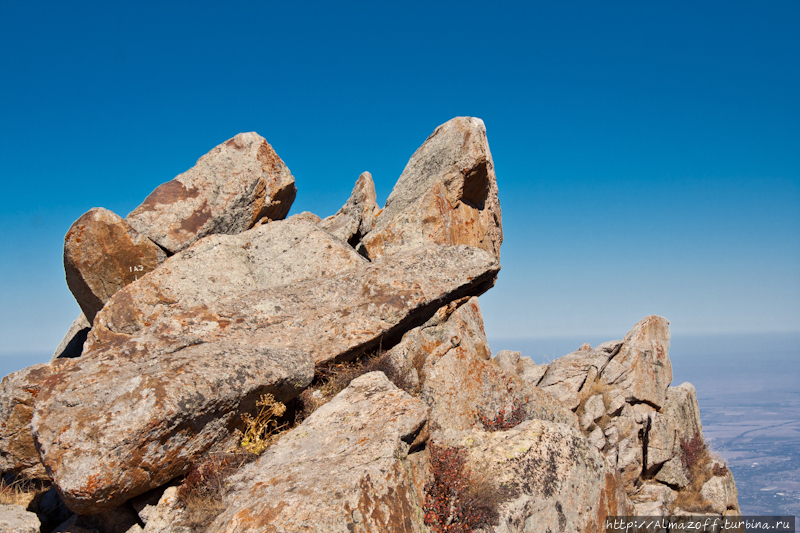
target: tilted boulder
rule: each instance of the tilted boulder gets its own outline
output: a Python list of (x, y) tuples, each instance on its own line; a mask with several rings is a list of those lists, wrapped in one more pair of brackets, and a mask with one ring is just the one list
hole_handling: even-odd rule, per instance
[(0, 474), (10, 474), (29, 479), (47, 479), (47, 474), (41, 462), (32, 437), (30, 424), (35, 402), (40, 393), (41, 383), (55, 371), (55, 366), (48, 364), (37, 364), (5, 376), (0, 383)]
[(389, 351), (388, 356), (396, 368), (407, 375), (409, 380), (420, 392), (420, 397), (431, 407), (430, 422), (432, 429), (450, 429), (465, 430), (481, 424), (481, 417), (491, 420), (513, 416), (514, 410), (518, 410), (519, 421), (538, 418), (576, 425), (575, 415), (561, 405), (549, 394), (528, 386), (515, 375), (507, 375), (490, 359), (491, 353), (485, 334), (478, 299), (474, 297), (464, 301), (454, 302), (442, 308), (426, 323), (406, 333), (399, 344)]
[(176, 253), (208, 234), (236, 234), (251, 228), (256, 222), (265, 217), (271, 220), (283, 219), (287, 214), (296, 195), (294, 179), (288, 168), (263, 137), (253, 132), (239, 134), (216, 147), (199, 159), (194, 167), (156, 188), (127, 218), (129, 224), (170, 253)]
[(154, 269), (166, 258), (166, 254), (152, 241), (138, 232), (119, 216), (104, 208), (93, 208), (78, 219), (67, 232), (64, 244), (64, 263), (67, 284), (90, 324), (99, 310), (118, 290)]
[[(130, 350), (146, 351), (154, 347), (181, 346), (191, 342), (213, 342), (222, 340), (255, 346), (294, 347), (310, 353), (316, 363), (351, 359), (364, 351), (378, 346), (425, 322), (443, 304), (462, 297), (481, 294), (492, 286), (500, 267), (496, 260), (486, 252), (472, 247), (428, 245), (331, 274), (321, 272), (320, 277), (267, 288), (253, 287), (242, 292), (230, 291), (228, 283), (222, 283), (219, 295), (211, 295), (195, 302), (175, 303), (168, 299), (151, 301), (147, 295), (158, 293), (146, 288), (147, 278), (120, 291), (100, 314), (87, 342), (87, 350), (113, 351), (122, 346)], [(172, 266), (169, 260), (160, 270), (166, 270)]]
[(353, 189), (350, 197), (341, 209), (335, 214), (321, 221), (320, 226), (337, 237), (355, 246), (365, 234), (372, 230), (376, 216), (380, 212), (380, 208), (376, 202), (376, 194), (373, 180), (370, 172), (364, 172), (359, 177)]
[(406, 458), (411, 443), (427, 419), (427, 408), (423, 402), (398, 389), (380, 372), (372, 372), (356, 379), (330, 402), (322, 406), (301, 424), (281, 437), (260, 459), (229, 480), (232, 485), (226, 497), (227, 508), (209, 528), (220, 533), (278, 531), (317, 533), (335, 533), (386, 531), (405, 533), (425, 531), (422, 525), (421, 502), (417, 501)]
[(73, 322), (52, 356), (51, 361), (61, 358), (71, 358), (80, 357), (91, 326), (91, 325), (82, 312)]
[(629, 515), (632, 509), (616, 472), (607, 465), (603, 457), (577, 429), (562, 424), (541, 420), (530, 420), (506, 431), (488, 432), (478, 429), (460, 432), (450, 431), (434, 433), (430, 439), (440, 444), (465, 449), (467, 458), (466, 468), (480, 479), (487, 480), (496, 488), (504, 489), (509, 499), (500, 505), (500, 523), (493, 531), (514, 531), (530, 533), (544, 531), (602, 531), (605, 518), (611, 516)]
[(310, 356), (298, 350), (255, 347), (220, 342), (216, 343), (194, 343), (173, 351), (154, 350), (133, 353), (122, 351), (86, 355), (78, 359), (67, 360), (41, 381), (31, 424), (33, 436), (45, 467), (68, 507), (79, 514), (93, 514), (116, 506), (137, 495), (159, 486), (186, 472), (195, 460), (207, 453), (230, 445), (234, 430), (242, 426), (240, 415), (255, 409), (255, 403), (262, 394), (273, 394), (278, 401), (286, 402), (301, 392), (313, 379), (314, 367)]
[(465, 244), (483, 249), (499, 259), (502, 240), (502, 222), (496, 178), (483, 120), (471, 117), (457, 117), (438, 127), (411, 158), (390, 194), (385, 207), (376, 218), (374, 228), (364, 236), (358, 248), (371, 259), (423, 243), (448, 244), (452, 245)]

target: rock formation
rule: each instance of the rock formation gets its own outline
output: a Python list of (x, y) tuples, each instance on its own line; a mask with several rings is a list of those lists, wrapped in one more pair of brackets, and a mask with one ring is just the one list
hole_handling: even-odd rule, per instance
[(382, 210), (378, 206), (371, 174), (363, 172), (342, 209), (325, 219), (308, 212), (285, 218), (295, 194), (294, 178), (266, 141), (255, 133), (239, 134), (201, 158), (195, 167), (157, 188), (126, 220), (98, 207), (83, 215), (68, 232), (64, 252), (68, 283), (82, 310), (50, 362), (7, 375), (0, 384), (0, 469), (5, 476), (41, 488), (27, 506), (0, 506), (0, 527), (79, 533), (163, 533), (273, 531), (343, 532), (536, 531), (600, 531), (607, 515), (738, 514), (734, 477), (705, 447), (695, 390), (689, 383), (672, 388), (668, 320), (646, 316), (621, 340), (581, 348), (544, 366), (516, 351), (503, 351), (492, 357), (477, 296), (492, 287), (498, 274), (502, 231), (497, 182), (482, 120), (460, 116), (437, 128), (411, 158)]

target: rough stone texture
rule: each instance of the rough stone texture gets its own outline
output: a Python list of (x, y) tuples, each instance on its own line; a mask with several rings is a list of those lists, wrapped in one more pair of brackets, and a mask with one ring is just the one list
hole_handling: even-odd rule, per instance
[(678, 439), (690, 440), (696, 435), (702, 436), (702, 426), (695, 388), (691, 383), (686, 382), (677, 387), (669, 387), (667, 390), (667, 398), (664, 407), (662, 411), (666, 418), (671, 421), (678, 432)]
[(619, 353), (612, 357), (601, 373), (601, 378), (607, 383), (612, 384), (625, 392), (629, 401), (647, 402), (659, 409), (664, 405), (667, 389), (672, 380), (672, 369), (668, 353), (670, 340), (669, 321), (662, 317), (651, 315), (640, 321), (625, 337)]
[(259, 459), (231, 479), (233, 484), (226, 500), (228, 507), (211, 526), (210, 530), (221, 533), (284, 531), (316, 533), (389, 531), (399, 533), (423, 531), (420, 504), (416, 499), (406, 459), (409, 444), (426, 421), (427, 411), (425, 404), (398, 389), (379, 371), (360, 376), (330, 402), (322, 406), (300, 425), (286, 434)]
[(82, 312), (73, 322), (61, 342), (56, 349), (50, 361), (60, 358), (74, 358), (79, 357), (82, 353), (84, 344), (87, 338), (91, 325)]
[(502, 236), (501, 214), (493, 163), (487, 140), (483, 120), (469, 117), (457, 117), (438, 127), (411, 158), (397, 182), (382, 212), (376, 217), (374, 229), (363, 238), (360, 247), (370, 259), (422, 243), (451, 244), (465, 244), (478, 247), (492, 254), (499, 259)]
[(656, 483), (644, 483), (635, 491), (631, 498), (635, 508), (635, 516), (668, 516), (673, 504), (677, 497), (677, 492), (664, 485)]
[(250, 228), (261, 219), (280, 220), (286, 216), (296, 195), (294, 179), (289, 170), (265, 139), (255, 132), (239, 134), (216, 147), (199, 159), (194, 167), (156, 188), (127, 218), (131, 226), (171, 253), (179, 252), (207, 234), (237, 234)]
[(539, 381), (538, 386), (551, 394), (571, 409), (575, 409), (579, 406), (581, 398), (579, 392), (584, 389), (584, 384), (593, 382), (608, 362), (618, 351), (621, 343), (607, 350), (600, 346), (596, 349), (581, 349), (559, 358), (547, 365), (546, 371)]
[(371, 231), (374, 225), (375, 218), (381, 210), (376, 201), (376, 194), (373, 180), (370, 172), (364, 172), (359, 177), (348, 200), (337, 213), (324, 219), (320, 224), (322, 228), (351, 245), (356, 245), (364, 235)]
[(510, 488), (517, 496), (501, 506), (500, 524), (493, 531), (506, 533), (515, 532), (568, 531), (601, 531), (606, 516), (629, 515), (632, 510), (616, 473), (608, 467), (603, 457), (578, 430), (561, 424), (540, 420), (531, 420), (523, 423), (509, 430), (490, 433), (477, 429), (466, 432), (449, 432), (434, 433), (432, 439), (446, 445), (462, 447), (467, 451), (467, 469), (488, 479), (498, 487)]
[(522, 369), (522, 363), (520, 362), (521, 352), (518, 351), (500, 350), (493, 359), (494, 362), (503, 373), (509, 375), (515, 375), (520, 373)]
[(519, 375), (522, 380), (533, 386), (538, 386), (542, 378), (546, 373), (549, 367), (547, 364), (537, 365), (534, 361), (527, 357), (522, 357), (520, 360), (520, 364), (522, 365), (522, 369)]
[(140, 517), (145, 524), (144, 533), (193, 533), (192, 529), (187, 526), (178, 525), (183, 518), (184, 510), (178, 499), (178, 487), (169, 487), (163, 493), (156, 504), (153, 509), (148, 509), (148, 513), (144, 514), (140, 511)]
[(39, 533), (40, 529), (40, 522), (36, 514), (28, 511), (21, 506), (0, 504), (0, 533)]
[[(464, 296), (481, 294), (493, 285), (500, 266), (491, 255), (473, 247), (428, 245), (344, 270), (335, 274), (269, 288), (255, 288), (239, 293), (226, 289), (228, 283), (220, 283), (225, 292), (203, 298), (202, 302), (171, 305), (169, 299), (151, 302), (146, 300), (145, 279), (120, 291), (100, 314), (87, 342), (86, 350), (112, 351), (123, 345), (130, 350), (146, 352), (153, 347), (180, 347), (192, 342), (222, 340), (257, 346), (293, 347), (309, 352), (317, 363), (335, 360), (346, 360), (392, 339), (424, 322), (442, 305)], [(159, 270), (167, 270), (172, 264), (169, 260)]]
[(589, 428), (594, 422), (605, 414), (605, 406), (603, 400), (603, 396), (600, 394), (596, 394), (592, 396), (585, 402), (583, 412), (580, 417), (580, 427), (585, 430)]
[(575, 425), (576, 417), (547, 393), (528, 386), (514, 374), (506, 375), (490, 360), (491, 353), (484, 331), (478, 298), (471, 298), (464, 302), (454, 302), (440, 309), (428, 322), (406, 333), (399, 344), (388, 352), (396, 368), (402, 369), (411, 374), (410, 381), (417, 380), (421, 398), (431, 407), (430, 424), (432, 428), (466, 430), (479, 423), (479, 414), (493, 419), (503, 408), (508, 415), (516, 405), (522, 409), (524, 419), (544, 419)]
[(158, 246), (135, 230), (119, 216), (104, 208), (93, 208), (78, 219), (66, 233), (64, 245), (64, 263), (67, 284), (89, 323), (93, 321), (96, 314), (119, 289), (152, 271), (167, 257)]
[(727, 470), (725, 476), (713, 476), (703, 485), (700, 494), (711, 506), (713, 512), (722, 514), (727, 510), (738, 510), (738, 492), (731, 471)]
[(93, 514), (116, 506), (137, 495), (164, 484), (187, 471), (194, 460), (211, 450), (230, 444), (231, 433), (241, 425), (240, 414), (255, 410), (255, 402), (262, 394), (270, 393), (283, 403), (298, 394), (312, 381), (314, 369), (310, 356), (300, 351), (251, 347), (229, 343), (201, 343), (187, 346), (174, 352), (150, 351), (145, 353), (121, 351), (93, 354), (67, 361), (42, 380), (31, 423), (34, 438), (47, 471), (69, 508), (80, 514)]
[(36, 399), (40, 392), (41, 384), (55, 371), (55, 367), (48, 364), (38, 364), (5, 376), (0, 383), (0, 473), (5, 474), (14, 474), (24, 478), (47, 479), (47, 475), (34, 445), (30, 423)]
[(680, 449), (679, 447), (678, 430), (675, 424), (666, 416), (657, 412), (650, 413), (647, 429), (647, 438), (645, 467), (649, 470), (668, 461), (673, 458)]
[(680, 456), (677, 456), (664, 463), (657, 473), (655, 477), (656, 480), (673, 487), (681, 489), (689, 485), (688, 474), (682, 463)]

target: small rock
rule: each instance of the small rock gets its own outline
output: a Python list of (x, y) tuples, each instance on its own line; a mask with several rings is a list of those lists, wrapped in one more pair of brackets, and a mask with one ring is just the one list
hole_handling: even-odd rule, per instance
[(589, 428), (594, 422), (596, 420), (602, 417), (606, 411), (602, 394), (596, 394), (587, 399), (584, 405), (583, 413), (580, 418), (580, 424), (582, 429), (585, 430)]
[(376, 194), (373, 180), (370, 172), (364, 172), (359, 177), (353, 189), (350, 197), (341, 209), (335, 214), (319, 222), (321, 227), (335, 236), (352, 245), (356, 245), (362, 237), (372, 230), (376, 216), (380, 212), (380, 208), (376, 202)]
[(21, 506), (0, 504), (0, 533), (39, 533), (41, 524), (36, 514), (28, 511)]
[(79, 357), (82, 353), (84, 344), (87, 338), (91, 325), (82, 312), (73, 322), (59, 345), (52, 356), (51, 361), (60, 358), (74, 358)]
[(726, 510), (738, 510), (738, 492), (731, 472), (728, 468), (724, 476), (712, 476), (703, 486), (700, 492), (701, 496), (710, 503), (712, 512), (723, 514)]
[(521, 352), (518, 351), (502, 350), (493, 358), (494, 363), (500, 368), (502, 372), (510, 376), (518, 374), (521, 369), (520, 360)]
[(676, 456), (663, 464), (655, 477), (656, 480), (671, 486), (681, 489), (685, 487), (689, 484), (688, 474), (682, 463), (680, 456)]

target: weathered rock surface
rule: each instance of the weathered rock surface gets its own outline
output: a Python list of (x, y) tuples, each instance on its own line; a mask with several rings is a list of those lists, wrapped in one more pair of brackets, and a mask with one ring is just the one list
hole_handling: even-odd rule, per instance
[(0, 473), (11, 474), (30, 479), (47, 479), (47, 475), (34, 445), (30, 424), (35, 402), (40, 392), (41, 383), (55, 371), (55, 367), (48, 364), (37, 364), (4, 377), (0, 383)]
[(431, 407), (430, 424), (433, 429), (450, 429), (467, 430), (480, 423), (480, 415), (493, 420), (499, 416), (511, 415), (515, 408), (520, 411), (519, 419), (544, 419), (575, 425), (577, 417), (547, 393), (526, 385), (516, 374), (506, 374), (490, 359), (491, 353), (485, 334), (478, 299), (472, 298), (462, 302), (454, 302), (442, 308), (426, 323), (406, 333), (399, 344), (389, 351), (389, 357), (397, 369), (405, 372), (420, 392), (420, 397)]
[(691, 383), (686, 382), (676, 387), (670, 387), (667, 389), (666, 400), (663, 410), (665, 417), (672, 421), (678, 433), (678, 439), (689, 440), (696, 435), (702, 436), (702, 426), (701, 422), (698, 402), (695, 388)]
[(41, 524), (36, 514), (28, 511), (24, 507), (17, 505), (12, 505), (0, 504), (0, 533), (39, 533)]
[(208, 234), (236, 234), (248, 229), (261, 219), (280, 220), (286, 216), (296, 195), (294, 179), (289, 170), (265, 139), (254, 132), (239, 134), (216, 147), (199, 159), (194, 167), (156, 188), (126, 219), (131, 226), (169, 252), (176, 253)]
[(670, 340), (669, 321), (662, 317), (651, 315), (640, 321), (625, 337), (618, 353), (609, 360), (602, 372), (602, 380), (625, 392), (629, 401), (647, 402), (660, 410), (666, 399), (666, 391), (672, 380), (672, 369), (668, 353)]
[(681, 489), (685, 487), (689, 484), (688, 473), (682, 463), (680, 456), (676, 456), (663, 464), (654, 478), (660, 482), (675, 488)]
[(677, 497), (677, 493), (673, 490), (666, 486), (658, 483), (644, 483), (635, 491), (631, 498), (634, 505), (636, 516), (668, 516)]
[(194, 461), (207, 452), (230, 444), (233, 431), (241, 425), (240, 414), (254, 410), (259, 395), (270, 393), (283, 403), (298, 394), (312, 381), (314, 369), (310, 356), (297, 350), (271, 349), (224, 343), (196, 343), (171, 352), (157, 351), (128, 353), (124, 351), (90, 355), (67, 361), (42, 379), (31, 424), (33, 436), (47, 471), (69, 508), (80, 514), (93, 514), (113, 507), (185, 473)]
[(477, 118), (457, 117), (438, 127), (411, 158), (387, 200), (385, 208), (376, 218), (374, 228), (361, 240), (360, 249), (371, 259), (424, 243), (449, 244), (465, 244), (481, 248), (499, 258), (502, 239), (502, 220), (493, 163), (483, 121)]
[(229, 506), (210, 527), (212, 531), (231, 533), (285, 531), (317, 533), (390, 531), (396, 533), (423, 531), (420, 503), (416, 499), (405, 458), (411, 441), (426, 421), (427, 409), (424, 403), (398, 389), (380, 372), (372, 372), (356, 379), (330, 402), (321, 407), (300, 425), (286, 434), (256, 462), (246, 467), (242, 473), (231, 479), (233, 485), (226, 500)]
[(322, 220), (320, 224), (322, 228), (351, 245), (356, 245), (364, 235), (371, 231), (374, 225), (375, 218), (381, 210), (376, 201), (376, 194), (373, 180), (370, 172), (364, 172), (358, 178), (350, 197), (341, 209), (335, 214)]
[[(170, 300), (149, 302), (143, 296), (145, 279), (120, 291), (100, 314), (87, 342), (86, 350), (113, 351), (123, 346), (128, 350), (145, 352), (155, 347), (180, 346), (199, 341), (214, 342), (221, 340), (255, 346), (293, 347), (309, 352), (317, 363), (351, 358), (424, 322), (442, 305), (464, 296), (480, 294), (492, 286), (500, 265), (491, 255), (473, 247), (428, 245), (344, 270), (338, 273), (270, 288), (257, 288), (239, 293), (228, 291), (229, 283), (221, 284), (227, 291), (216, 298), (205, 298), (195, 304), (170, 305)], [(169, 260), (159, 270), (166, 270), (172, 266)]]
[(725, 476), (712, 476), (702, 487), (700, 494), (711, 506), (711, 511), (721, 514), (728, 510), (738, 510), (738, 493), (731, 471), (727, 470)]
[(622, 345), (622, 340), (603, 344), (593, 350), (584, 348), (558, 358), (547, 365), (545, 372), (538, 382), (538, 387), (547, 391), (572, 410), (576, 409), (581, 401), (581, 390), (588, 390), (611, 358), (617, 355)]
[(124, 286), (156, 268), (166, 257), (164, 251), (146, 237), (140, 234), (119, 216), (104, 208), (93, 208), (78, 219), (67, 232), (64, 245), (64, 263), (67, 284), (89, 323), (93, 321), (96, 314), (114, 293)]
[(91, 325), (82, 312), (73, 322), (59, 345), (52, 356), (51, 361), (60, 358), (74, 358), (79, 357), (82, 353), (84, 344), (87, 338)]
[(503, 487), (512, 494), (512, 499), (501, 505), (500, 523), (493, 531), (506, 533), (515, 532), (566, 531), (601, 531), (606, 516), (627, 515), (632, 511), (617, 474), (607, 466), (604, 457), (574, 428), (561, 424), (540, 420), (530, 420), (508, 430), (489, 433), (478, 429), (462, 432), (449, 431), (433, 434), (432, 439), (446, 445), (464, 448), (467, 453), (467, 469), (475, 474), (492, 480), (496, 487)]

